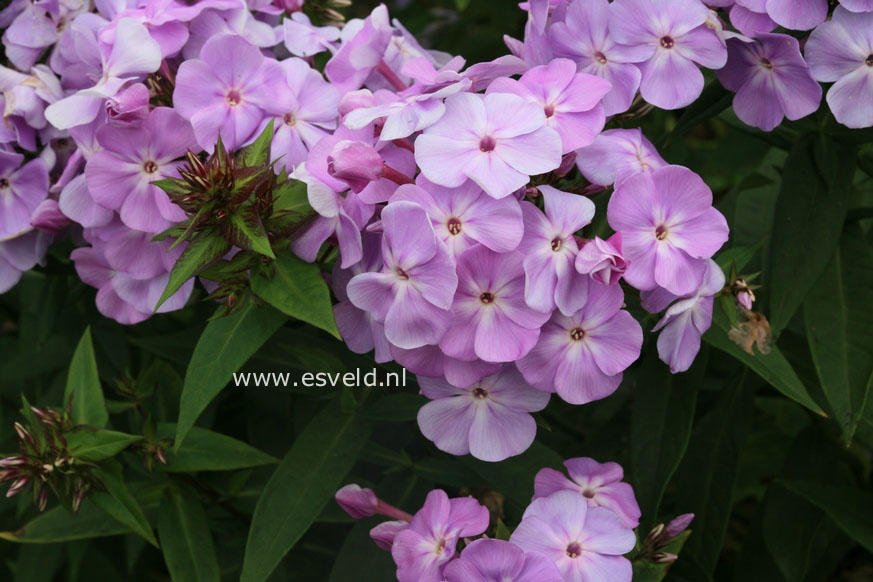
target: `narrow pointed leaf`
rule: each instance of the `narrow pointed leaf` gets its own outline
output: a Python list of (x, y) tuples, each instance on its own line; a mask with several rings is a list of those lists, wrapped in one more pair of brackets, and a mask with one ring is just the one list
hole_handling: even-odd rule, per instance
[(242, 582), (261, 582), (267, 579), (282, 559), (293, 547), (329, 502), (354, 464), (361, 449), (368, 439), (371, 428), (353, 413), (344, 415), (335, 399), (314, 417), (299, 436), (266, 485), (256, 506), (247, 542), (241, 578)]
[(779, 481), (782, 486), (823, 510), (828, 517), (850, 537), (870, 552), (873, 552), (873, 494), (868, 490), (862, 490), (850, 487), (830, 485), (790, 480)]
[(76, 428), (72, 431), (65, 434), (68, 450), (73, 457), (80, 460), (95, 462), (114, 456), (135, 442), (142, 440), (142, 436), (108, 430), (96, 429), (86, 426)]
[(158, 544), (150, 524), (138, 502), (128, 489), (122, 477), (121, 465), (113, 461), (104, 463), (95, 473), (100, 479), (106, 491), (93, 491), (89, 495), (96, 505), (115, 519), (156, 547)]
[(253, 301), (248, 301), (245, 306), (225, 317), (219, 317), (210, 321), (197, 343), (186, 373), (180, 404), (180, 411), (175, 438), (175, 448), (177, 452), (193, 424), (208, 405), (231, 380), (234, 373), (283, 325), (287, 318), (270, 307), (257, 306)]
[(858, 425), (868, 397), (873, 367), (873, 250), (860, 230), (852, 228), (845, 233), (838, 250), (820, 279), (812, 289), (804, 306), (807, 336), (813, 361), (832, 416), (840, 426), (845, 444), (850, 444)]
[(770, 307), (770, 321), (774, 337), (778, 336), (792, 318), (810, 290), (826, 268), (838, 243), (848, 206), (855, 168), (854, 148), (839, 144), (823, 136), (816, 142), (815, 136), (809, 136), (795, 142), (783, 169), (782, 184), (775, 208), (770, 247), (769, 275)]
[(254, 293), (287, 315), (311, 324), (328, 332), (340, 339), (334, 316), (328, 288), (317, 266), (304, 262), (289, 252), (280, 254), (274, 263), (275, 271), (273, 278), (268, 279), (258, 274), (252, 274), (251, 285)]
[(167, 286), (156, 306), (156, 310), (179, 290), (184, 283), (206, 268), (213, 262), (227, 253), (232, 245), (222, 237), (215, 235), (204, 234), (189, 243), (177, 261), (171, 272)]
[(234, 214), (229, 217), (229, 233), (235, 245), (247, 250), (252, 250), (260, 254), (272, 258), (276, 258), (272, 250), (269, 239), (257, 213), (251, 211), (251, 208), (246, 208)]
[(74, 354), (71, 362), (64, 395), (65, 404), (72, 396), (72, 416), (74, 424), (86, 424), (98, 427), (104, 427), (108, 421), (108, 414), (103, 393), (99, 379), (90, 326), (83, 335)]
[(811, 396), (790, 363), (775, 345), (768, 354), (757, 353), (753, 356), (744, 351), (728, 337), (730, 326), (728, 318), (721, 309), (715, 308), (713, 312), (713, 326), (703, 337), (704, 341), (717, 348), (731, 355), (747, 366), (781, 393), (804, 406), (817, 414), (823, 414), (822, 410)]
[(198, 495), (189, 489), (172, 487), (168, 491), (160, 506), (158, 517), (158, 532), (165, 562), (173, 581), (206, 582), (219, 582), (221, 578), (217, 557), (205, 511)]
[[(169, 472), (226, 471), (278, 463), (278, 459), (234, 438), (199, 427), (191, 427), (183, 444), (175, 451), (167, 451), (167, 465), (157, 465), (158, 470)], [(171, 438), (178, 432), (174, 423), (163, 423), (158, 425), (158, 438)]]
[(271, 145), (274, 134), (274, 123), (271, 119), (265, 128), (254, 142), (244, 148), (239, 154), (244, 166), (266, 166), (270, 164), (271, 160)]

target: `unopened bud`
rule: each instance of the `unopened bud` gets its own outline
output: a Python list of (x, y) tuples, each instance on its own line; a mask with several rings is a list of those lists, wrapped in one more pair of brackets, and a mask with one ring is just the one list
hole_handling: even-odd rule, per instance
[(677, 560), (678, 556), (675, 554), (663, 552), (658, 552), (660, 553), (655, 553), (652, 557), (652, 561), (659, 564), (668, 564), (673, 562)]
[(18, 422), (14, 422), (14, 428), (20, 440), (33, 444), (34, 442), (33, 438), (27, 429), (22, 425)]
[(668, 523), (665, 529), (665, 534), (667, 539), (672, 539), (679, 535), (689, 527), (695, 516), (692, 512), (691, 513), (683, 514), (675, 518)]
[(158, 446), (155, 450), (155, 457), (161, 464), (165, 465), (169, 464), (162, 447)]
[(393, 543), (397, 535), (409, 527), (408, 521), (399, 520), (394, 521), (386, 521), (374, 527), (370, 532), (370, 536), (377, 546), (386, 551), (391, 551)]
[(48, 499), (48, 489), (43, 489), (39, 494), (37, 502), (37, 506), (40, 512), (44, 511), (47, 505)]
[(745, 289), (738, 292), (737, 296), (737, 300), (745, 309), (750, 310), (752, 309), (755, 298), (753, 293), (749, 289)]
[(13, 482), (6, 493), (6, 497), (9, 498), (21, 492), (28, 484), (30, 480), (30, 476), (24, 476)]
[(14, 456), (0, 459), (0, 467), (4, 468), (15, 467), (27, 464), (27, 458), (20, 456)]
[(343, 140), (336, 144), (327, 159), (328, 165), (328, 173), (333, 177), (348, 183), (352, 190), (357, 193), (363, 190), (369, 183), (379, 179), (383, 169), (383, 161), (381, 156), (372, 145), (359, 141)]
[(563, 156), (562, 160), (560, 165), (554, 172), (557, 177), (564, 177), (572, 171), (575, 166), (577, 155), (575, 151), (567, 154)]
[(644, 545), (651, 545), (658, 540), (661, 536), (665, 529), (665, 524), (659, 524), (651, 530), (647, 536), (644, 541)]
[(379, 500), (371, 488), (362, 488), (356, 484), (350, 484), (341, 488), (335, 495), (336, 502), (353, 518), (358, 519), (374, 515), (378, 510)]

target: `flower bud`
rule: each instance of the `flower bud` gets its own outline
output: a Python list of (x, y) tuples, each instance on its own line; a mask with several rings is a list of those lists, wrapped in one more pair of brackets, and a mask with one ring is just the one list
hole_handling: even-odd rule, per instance
[(358, 519), (374, 515), (377, 512), (379, 501), (373, 490), (366, 488), (362, 488), (356, 484), (349, 484), (338, 490), (335, 496), (336, 502), (353, 518)]
[(145, 85), (137, 83), (121, 91), (106, 101), (107, 123), (111, 125), (124, 126), (136, 126), (145, 121), (149, 114), (149, 92)]
[(383, 168), (383, 161), (379, 153), (371, 145), (358, 141), (343, 140), (335, 146), (328, 157), (328, 172), (332, 177), (347, 182), (353, 191), (357, 193), (361, 191), (371, 182), (379, 179)]
[(670, 553), (663, 552), (657, 553), (652, 556), (652, 561), (659, 564), (668, 564), (674, 562), (678, 559), (678, 555)]
[(608, 285), (617, 283), (627, 269), (628, 264), (622, 254), (622, 245), (621, 234), (617, 233), (605, 241), (597, 237), (586, 244), (578, 253), (575, 264), (577, 271), (582, 274), (587, 274), (597, 282)]
[(55, 235), (59, 234), (73, 222), (60, 211), (58, 200), (47, 199), (42, 201), (34, 211), (31, 217), (31, 222), (32, 226), (42, 231)]
[(30, 480), (30, 476), (24, 476), (13, 482), (7, 491), (6, 496), (8, 498), (12, 497), (17, 494), (21, 492), (28, 484)]
[(27, 458), (20, 456), (13, 456), (1, 459), (0, 460), (0, 467), (5, 468), (14, 467), (23, 465), (27, 463)]
[(380, 103), (369, 89), (360, 89), (355, 91), (351, 91), (345, 94), (341, 99), (338, 108), (339, 114), (343, 117), (350, 112), (357, 109), (374, 107)]
[(554, 171), (555, 175), (560, 178), (565, 176), (571, 172), (575, 166), (577, 155), (575, 151), (567, 154), (563, 156), (560, 166)]
[(386, 521), (376, 526), (370, 530), (370, 536), (378, 547), (386, 551), (390, 551), (396, 536), (403, 531), (410, 525), (407, 521), (400, 520), (394, 521)]
[(743, 289), (737, 293), (737, 300), (746, 310), (751, 310), (753, 306), (754, 296), (750, 289)]
[(695, 516), (693, 513), (687, 513), (679, 516), (670, 521), (666, 526), (665, 531), (665, 535), (668, 540), (674, 538), (683, 532), (689, 527)]

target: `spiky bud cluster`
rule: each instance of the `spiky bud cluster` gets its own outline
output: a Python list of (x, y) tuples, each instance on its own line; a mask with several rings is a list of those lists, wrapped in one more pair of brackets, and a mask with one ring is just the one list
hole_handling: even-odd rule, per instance
[(6, 497), (12, 497), (30, 488), (34, 503), (41, 512), (46, 508), (50, 490), (57, 497), (68, 502), (73, 511), (77, 511), (87, 493), (99, 481), (90, 474), (93, 464), (76, 458), (69, 453), (65, 433), (73, 429), (70, 406), (62, 410), (32, 406), (25, 401), (23, 412), (26, 423), (16, 422), (14, 428), (18, 438), (18, 454), (0, 459), (0, 483), (11, 483), (6, 493)]

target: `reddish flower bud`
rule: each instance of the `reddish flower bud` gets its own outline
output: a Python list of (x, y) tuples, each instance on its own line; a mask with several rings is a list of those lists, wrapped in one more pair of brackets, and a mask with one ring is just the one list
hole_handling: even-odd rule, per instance
[(370, 532), (370, 536), (377, 546), (386, 551), (390, 551), (394, 541), (397, 535), (406, 529), (409, 525), (408, 521), (399, 520), (384, 522), (374, 527)]
[(12, 497), (19, 493), (27, 486), (30, 481), (30, 476), (24, 476), (13, 482), (7, 491), (6, 496), (8, 498)]
[(695, 516), (692, 512), (691, 513), (683, 514), (675, 518), (668, 523), (665, 529), (665, 536), (668, 540), (674, 538), (683, 532), (689, 527)]
[(328, 172), (332, 177), (347, 182), (354, 192), (361, 192), (369, 183), (379, 179), (383, 169), (383, 161), (381, 156), (374, 147), (366, 143), (358, 141), (343, 140), (335, 146), (328, 157)]
[(349, 484), (338, 490), (335, 496), (336, 502), (353, 518), (358, 519), (376, 514), (379, 504), (379, 500), (373, 491), (368, 488), (362, 488), (356, 484)]

